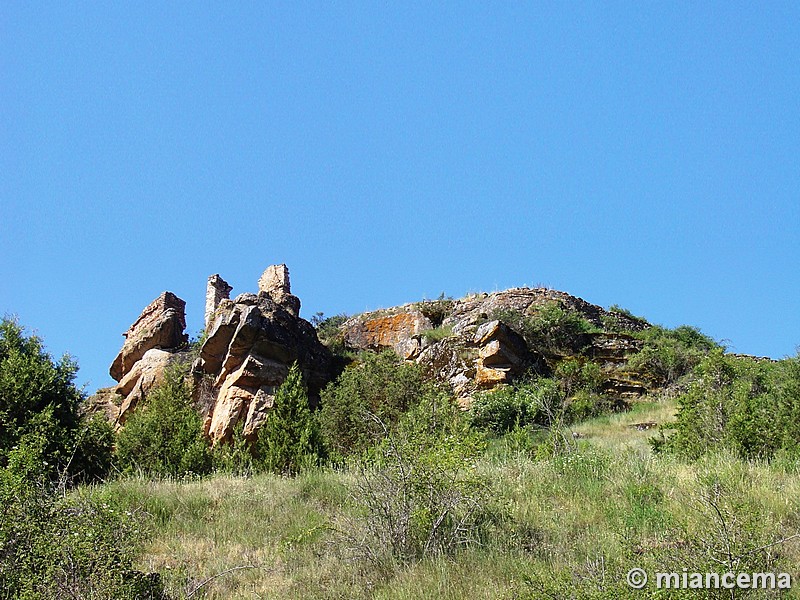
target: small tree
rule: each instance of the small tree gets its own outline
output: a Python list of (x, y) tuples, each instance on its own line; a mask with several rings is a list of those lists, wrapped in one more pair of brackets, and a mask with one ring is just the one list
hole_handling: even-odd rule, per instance
[(684, 325), (673, 329), (667, 329), (657, 326), (649, 327), (636, 335), (645, 341), (643, 348), (629, 359), (628, 364), (629, 368), (646, 373), (657, 380), (667, 385), (675, 384), (680, 378), (689, 373), (713, 350), (721, 347), (709, 337), (701, 333), (699, 329)]
[(191, 391), (185, 380), (185, 365), (176, 365), (166, 369), (164, 381), (147, 396), (143, 407), (139, 407), (130, 417), (118, 437), (116, 450), (118, 463), (123, 470), (144, 472), (161, 475), (180, 476), (188, 474), (204, 474), (210, 472), (212, 464), (209, 445), (202, 432), (202, 418), (191, 402)]
[(82, 419), (77, 409), (84, 395), (74, 384), (78, 364), (67, 354), (56, 362), (45, 351), (42, 341), (36, 336), (26, 336), (24, 330), (15, 320), (6, 318), (0, 321), (0, 467), (5, 466), (14, 448), (34, 444), (39, 448), (40, 458), (36, 475), (51, 478), (67, 475), (70, 480), (79, 479), (85, 480), (103, 477), (107, 471), (113, 440), (113, 433), (108, 425), (90, 418)]
[(357, 557), (368, 562), (382, 574), (387, 576), (397, 565), (427, 558), (453, 554), (463, 548), (483, 544), (505, 514), (494, 501), (489, 481), (478, 472), (474, 460), (486, 448), (483, 436), (471, 430), (451, 397), (431, 390), (391, 429), (373, 414), (367, 415), (385, 431), (385, 436), (370, 455), (357, 461), (358, 474), (351, 497), (357, 516), (344, 518), (338, 529)]
[(57, 363), (45, 352), (41, 340), (35, 336), (25, 336), (23, 328), (14, 320), (4, 318), (0, 323), (0, 466), (6, 465), (8, 454), (26, 436), (36, 435), (38, 431), (46, 432), (46, 445), (43, 449), (43, 459), (53, 470), (66, 464), (71, 454), (71, 443), (79, 422), (77, 409), (83, 395), (73, 384), (78, 366), (67, 354)]
[(267, 470), (282, 474), (297, 474), (303, 467), (316, 464), (322, 454), (319, 432), (317, 422), (310, 410), (307, 393), (299, 367), (295, 361), (290, 369), (286, 379), (277, 391), (273, 408), (268, 414), (265, 422), (259, 431), (256, 443), (256, 451), (260, 462)]
[(320, 417), (324, 441), (330, 450), (342, 456), (360, 453), (385, 436), (385, 431), (366, 415), (374, 415), (391, 430), (403, 413), (419, 403), (420, 399), (431, 389), (431, 384), (426, 382), (420, 365), (404, 363), (395, 353), (387, 350), (380, 353), (363, 352), (356, 362), (346, 368), (336, 381), (330, 384), (323, 390)]

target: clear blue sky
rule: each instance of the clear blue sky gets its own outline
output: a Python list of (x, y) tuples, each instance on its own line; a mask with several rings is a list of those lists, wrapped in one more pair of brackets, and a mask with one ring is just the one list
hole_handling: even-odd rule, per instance
[(111, 383), (107, 369), (123, 341), (121, 334), (155, 296), (168, 288), (186, 300), (190, 333), (201, 328), (206, 277), (218, 271), (239, 292), (254, 291), (261, 271), (270, 263), (288, 263), (304, 315), (350, 313), (431, 297), (541, 283), (605, 306), (616, 303), (667, 327), (690, 323), (741, 352), (778, 357), (795, 354), (800, 333), (800, 2), (782, 3), (482, 3), (279, 3), (33, 3), (17, 1), (0, 5), (0, 313), (13, 314), (43, 337), (52, 355), (70, 352), (82, 365), (78, 380), (90, 391)]

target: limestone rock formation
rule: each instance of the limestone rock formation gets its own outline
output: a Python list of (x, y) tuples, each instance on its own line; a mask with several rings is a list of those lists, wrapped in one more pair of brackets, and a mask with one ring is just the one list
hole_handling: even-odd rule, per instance
[[(353, 350), (393, 349), (402, 359), (422, 365), (430, 376), (447, 383), (462, 406), (468, 406), (474, 393), (512, 382), (527, 374), (549, 375), (564, 357), (550, 347), (538, 347), (522, 329), (515, 330), (514, 320), (539, 315), (542, 308), (553, 303), (582, 317), (602, 333), (581, 333), (573, 348), (566, 349), (598, 364), (603, 372), (605, 393), (625, 400), (645, 393), (650, 385), (637, 374), (624, 371), (629, 356), (641, 349), (642, 342), (633, 336), (614, 331), (638, 332), (650, 324), (619, 311), (609, 311), (566, 293), (543, 288), (514, 288), (500, 292), (473, 294), (459, 300), (445, 299), (415, 303), (350, 317), (339, 329), (345, 346)], [(334, 377), (334, 358), (319, 340), (312, 324), (299, 317), (300, 300), (291, 293), (289, 270), (284, 264), (267, 267), (258, 282), (258, 294), (244, 293), (230, 300), (231, 286), (217, 274), (208, 278), (205, 310), (206, 336), (192, 369), (196, 402), (205, 415), (205, 433), (216, 443), (228, 441), (239, 423), (245, 436), (254, 437), (274, 402), (276, 391), (285, 379), (292, 363), (297, 361), (307, 383), (312, 403), (319, 400), (319, 392)], [(120, 425), (163, 377), (166, 367), (176, 360), (189, 360), (185, 332), (185, 302), (168, 291), (149, 304), (125, 334), (125, 343), (109, 370), (119, 385), (99, 392), (87, 403), (87, 410), (103, 412)]]
[(284, 380), (292, 363), (297, 361), (307, 383), (311, 399), (317, 399), (321, 389), (331, 378), (332, 355), (319, 341), (312, 325), (298, 316), (300, 301), (291, 294), (288, 271), (284, 264), (267, 269), (259, 280), (259, 294), (241, 294), (233, 300), (221, 300), (207, 329), (207, 336), (193, 369), (199, 382), (195, 389), (205, 390), (205, 397), (200, 399), (206, 406), (205, 432), (216, 443), (229, 440), (237, 424), (242, 421), (244, 436), (255, 434), (273, 403), (276, 390)]
[(507, 325), (498, 320), (493, 320), (480, 325), (476, 331), (474, 338), (475, 345), (479, 348), (475, 377), (475, 384), (480, 388), (490, 388), (502, 383), (511, 383), (514, 377), (521, 375), (529, 368), (535, 366), (538, 372), (544, 372), (544, 359), (529, 348), (524, 339)]
[[(205, 413), (205, 432), (216, 443), (229, 440), (237, 424), (242, 421), (244, 435), (250, 437), (256, 433), (273, 404), (276, 391), (288, 375), (289, 367), (297, 360), (307, 384), (311, 401), (318, 401), (320, 389), (332, 379), (332, 355), (320, 342), (312, 325), (299, 317), (300, 300), (291, 293), (288, 268), (284, 264), (268, 267), (260, 279), (258, 294), (244, 293), (232, 300), (228, 297), (232, 289), (217, 273), (209, 277), (206, 296), (206, 338), (192, 367), (196, 400)], [(166, 291), (148, 306), (125, 334), (126, 340), (110, 369), (111, 376), (119, 382), (115, 387), (100, 390), (85, 403), (84, 410), (104, 414), (117, 425), (123, 425), (130, 413), (164, 377), (165, 369), (174, 362), (192, 360), (185, 333), (185, 301)]]
[(259, 287), (259, 294), (265, 294), (295, 317), (299, 317), (300, 301), (297, 297), (291, 294), (288, 268), (285, 264), (269, 266), (264, 272), (260, 278), (258, 283)]
[(420, 311), (409, 307), (400, 307), (403, 308), (394, 314), (380, 315), (365, 319), (351, 319), (345, 326), (345, 343), (352, 348), (377, 350), (382, 348), (391, 347), (402, 359), (412, 359), (418, 356), (422, 348), (420, 338), (422, 333), (433, 328), (431, 321)]
[(124, 424), (130, 413), (146, 396), (151, 390), (163, 381), (164, 372), (169, 365), (185, 356), (185, 352), (152, 348), (145, 353), (113, 390), (124, 399), (119, 406), (119, 413), (116, 420), (120, 424)]

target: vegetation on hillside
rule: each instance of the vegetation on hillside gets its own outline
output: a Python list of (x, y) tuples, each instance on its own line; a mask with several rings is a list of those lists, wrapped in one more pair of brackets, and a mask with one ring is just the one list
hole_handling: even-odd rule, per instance
[(588, 343), (585, 334), (598, 331), (596, 327), (578, 312), (563, 306), (558, 301), (551, 301), (535, 307), (531, 314), (509, 309), (497, 309), (489, 316), (507, 324), (524, 338), (529, 347), (547, 355), (572, 355), (584, 349)]
[[(800, 356), (773, 363), (726, 355), (720, 346), (694, 328), (650, 328), (635, 334), (643, 343), (624, 368), (642, 372), (665, 392), (644, 398), (623, 411), (604, 393), (605, 370), (582, 351), (593, 326), (579, 315), (552, 303), (532, 315), (508, 314), (503, 319), (550, 357), (550, 375), (532, 374), (509, 385), (476, 394), (470, 410), (462, 411), (449, 394), (391, 352), (359, 354), (322, 393), (320, 407), (312, 411), (299, 367), (293, 365), (257, 438), (247, 440), (239, 427), (230, 444), (209, 447), (184, 366), (174, 366), (116, 434), (102, 421), (83, 419), (77, 410), (83, 394), (73, 386), (76, 365), (67, 358), (53, 362), (39, 340), (6, 319), (0, 329), (0, 598), (374, 598), (661, 598), (654, 586), (632, 591), (625, 581), (630, 568), (706, 572), (798, 572), (800, 558)], [(761, 590), (713, 590), (711, 598), (765, 597)]]

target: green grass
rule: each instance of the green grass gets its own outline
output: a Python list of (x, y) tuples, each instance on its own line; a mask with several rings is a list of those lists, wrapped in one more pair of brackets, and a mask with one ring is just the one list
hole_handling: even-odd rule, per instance
[(421, 335), (430, 343), (434, 343), (446, 338), (453, 336), (453, 330), (452, 325), (445, 325), (424, 331)]
[[(655, 431), (640, 431), (630, 425), (645, 422), (668, 423), (676, 409), (671, 401), (638, 403), (631, 412), (594, 419), (572, 427), (580, 435), (571, 452), (537, 461), (521, 446), (497, 442), (475, 466), (492, 483), (505, 515), (484, 545), (448, 556), (400, 565), (381, 573), (359, 560), (337, 529), (358, 511), (348, 501), (356, 473), (320, 469), (291, 478), (262, 475), (248, 479), (218, 476), (198, 481), (158, 481), (126, 479), (79, 491), (115, 502), (124, 510), (144, 510), (150, 515), (150, 540), (140, 558), (140, 569), (161, 572), (172, 595), (185, 598), (201, 585), (192, 598), (454, 598), (731, 598), (721, 590), (706, 596), (692, 592), (658, 595), (653, 587), (637, 592), (625, 586), (625, 574), (634, 566), (656, 571), (720, 569), (727, 560), (734, 570), (800, 572), (800, 543), (797, 539), (771, 545), (800, 531), (800, 480), (796, 465), (766, 465), (716, 453), (692, 464), (651, 453), (648, 441)], [(800, 597), (795, 591), (784, 598)], [(775, 597), (757, 594), (745, 597)]]

